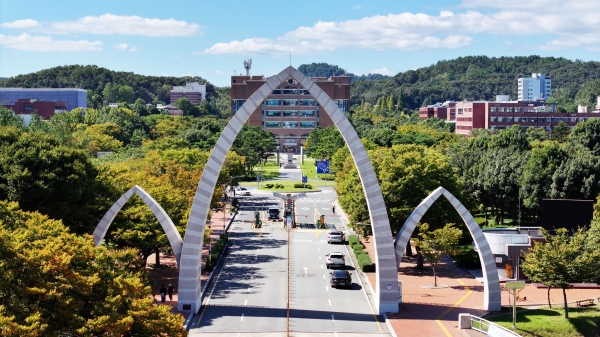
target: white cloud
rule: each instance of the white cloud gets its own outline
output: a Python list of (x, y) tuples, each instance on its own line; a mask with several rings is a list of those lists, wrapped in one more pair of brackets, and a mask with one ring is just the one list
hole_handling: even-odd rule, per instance
[(357, 5), (353, 7), (356, 11), (357, 10), (361, 9), (361, 5)]
[(548, 50), (580, 48), (588, 50), (595, 50), (600, 42), (600, 14), (600, 1), (578, 0), (567, 1), (559, 0), (507, 0), (503, 1), (491, 0), (464, 0), (455, 11), (443, 10), (438, 16), (419, 13), (406, 13), (373, 16), (360, 19), (337, 22), (318, 22), (311, 26), (302, 26), (273, 39), (257, 37), (234, 41), (217, 43), (201, 52), (195, 52), (194, 55), (209, 54), (233, 54), (244, 55), (261, 54), (277, 56), (287, 55), (291, 50), (295, 54), (314, 54), (342, 49), (393, 50), (418, 50), (456, 48), (464, 47), (472, 43), (478, 34), (488, 34), (506, 37), (515, 36), (530, 36), (539, 40), (524, 48), (536, 48)]
[(24, 19), (22, 20), (17, 20), (13, 22), (9, 22), (3, 23), (0, 26), (0, 27), (9, 28), (20, 28), (22, 29), (35, 27), (40, 26), (40, 23), (36, 20), (28, 19)]
[(121, 44), (114, 45), (114, 48), (118, 50), (125, 51), (123, 50), (127, 50), (128, 46), (128, 44), (126, 43), (119, 43)]
[(202, 34), (202, 27), (198, 24), (172, 19), (143, 18), (139, 16), (123, 16), (111, 14), (105, 14), (98, 16), (87, 16), (75, 21), (50, 22), (44, 30), (44, 32), (58, 34), (68, 34), (81, 33), (103, 35), (139, 35), (153, 37), (189, 36)]
[(381, 68), (370, 71), (370, 73), (374, 74), (391, 75), (393, 75), (392, 74), (391, 70), (386, 67), (382, 67), (384, 68)]
[(127, 50), (130, 52), (135, 52), (139, 50), (137, 47), (132, 47)]
[(0, 34), (0, 45), (4, 45), (6, 48), (29, 51), (50, 52), (69, 52), (92, 51), (101, 51), (103, 43), (100, 41), (74, 40), (54, 40), (49, 36), (32, 36), (26, 33), (17, 36), (11, 35), (4, 35)]
[(216, 71), (215, 69), (215, 74), (220, 75), (223, 73), (221, 70), (217, 69)]

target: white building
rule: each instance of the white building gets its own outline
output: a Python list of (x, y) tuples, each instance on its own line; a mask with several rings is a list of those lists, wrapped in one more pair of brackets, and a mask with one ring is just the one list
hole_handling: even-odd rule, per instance
[(545, 77), (545, 74), (539, 73), (533, 73), (531, 78), (518, 78), (518, 100), (521, 101), (538, 100), (542, 99), (544, 100), (550, 97), (551, 93), (551, 79)]

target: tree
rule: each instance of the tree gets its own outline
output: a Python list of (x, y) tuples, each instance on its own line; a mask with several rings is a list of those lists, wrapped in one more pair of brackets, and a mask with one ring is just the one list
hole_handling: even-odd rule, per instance
[(17, 203), (0, 201), (0, 254), (2, 258), (0, 288), (0, 317), (2, 336), (185, 336), (182, 317), (169, 312), (169, 306), (155, 305), (150, 297), (151, 291), (146, 275), (134, 250), (108, 250), (103, 247), (96, 247), (91, 237), (73, 234), (58, 220), (53, 220), (41, 214), (20, 210)]
[(345, 144), (344, 140), (336, 126), (330, 126), (332, 127), (322, 128), (318, 127), (310, 133), (305, 145), (305, 150), (308, 157), (319, 159), (330, 159), (338, 149), (342, 148)]
[(592, 118), (584, 122), (578, 123), (572, 131), (570, 136), (570, 140), (574, 143), (580, 144), (586, 147), (592, 151), (596, 155), (600, 155), (600, 119)]
[(12, 110), (8, 109), (1, 105), (0, 106), (0, 126), (5, 126), (21, 128), (23, 127), (23, 121), (17, 116), (15, 114)]
[(462, 236), (462, 232), (459, 228), (454, 228), (452, 224), (446, 224), (443, 228), (439, 228), (430, 232), (428, 223), (420, 223), (418, 226), (420, 238), (416, 241), (416, 245), (420, 252), (424, 257), (426, 261), (430, 263), (432, 267), (434, 275), (434, 286), (437, 287), (437, 277), (436, 268), (439, 262), (444, 255), (456, 253), (456, 246)]
[(560, 142), (563, 142), (567, 140), (571, 131), (564, 121), (560, 121), (557, 125), (553, 130), (552, 135), (552, 139), (556, 140)]
[(594, 277), (594, 274), (597, 270), (600, 253), (597, 248), (595, 251), (586, 250), (587, 235), (584, 229), (577, 230), (571, 237), (565, 228), (557, 229), (555, 235), (552, 235), (548, 232), (542, 229), (543, 236), (546, 241), (545, 243), (534, 241), (533, 246), (528, 252), (524, 254), (524, 260), (520, 267), (525, 274), (531, 281), (540, 283), (550, 287), (558, 287), (562, 289), (564, 301), (565, 318), (568, 318), (568, 306), (566, 290), (571, 287), (570, 283), (585, 282), (591, 281)]
[(198, 117), (202, 114), (201, 113), (200, 109), (186, 98), (180, 98), (176, 100), (175, 105), (177, 108), (183, 111), (184, 116), (189, 116)]
[(244, 165), (246, 169), (246, 174), (248, 175), (252, 174), (254, 166), (258, 165), (266, 156), (270, 152), (275, 151), (276, 147), (274, 139), (274, 135), (270, 132), (262, 130), (257, 126), (249, 126), (245, 124), (233, 144), (233, 150), (239, 155), (245, 157)]

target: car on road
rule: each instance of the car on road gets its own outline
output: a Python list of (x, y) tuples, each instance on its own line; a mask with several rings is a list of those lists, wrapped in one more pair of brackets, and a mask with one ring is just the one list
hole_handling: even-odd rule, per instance
[(331, 275), (330, 283), (332, 288), (336, 288), (342, 286), (348, 287), (352, 287), (352, 280), (351, 276), (352, 274), (347, 271), (343, 270), (337, 270), (330, 273)]
[(328, 237), (327, 242), (330, 243), (343, 243), (345, 242), (344, 233), (340, 231), (331, 231), (328, 233)]
[(345, 256), (343, 253), (339, 252), (331, 252), (333, 253), (326, 254), (327, 259), (326, 260), (326, 265), (327, 269), (333, 268), (334, 267), (338, 267), (345, 268)]
[(280, 210), (277, 208), (269, 208), (268, 211), (268, 219), (271, 220), (280, 220)]
[(243, 196), (249, 196), (251, 195), (249, 190), (247, 188), (238, 186), (236, 189), (236, 195)]

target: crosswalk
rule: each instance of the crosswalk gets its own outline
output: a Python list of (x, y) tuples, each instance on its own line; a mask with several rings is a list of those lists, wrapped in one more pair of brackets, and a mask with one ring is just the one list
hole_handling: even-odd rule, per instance
[(334, 201), (333, 199), (329, 199), (313, 198), (301, 198), (296, 201), (298, 203), (330, 203)]

